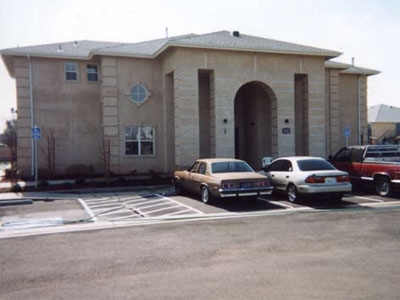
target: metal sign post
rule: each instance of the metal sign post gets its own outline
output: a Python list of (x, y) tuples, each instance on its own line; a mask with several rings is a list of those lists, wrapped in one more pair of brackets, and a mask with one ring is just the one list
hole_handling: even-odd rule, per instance
[(41, 135), (41, 130), (39, 126), (33, 126), (31, 130), (31, 135), (34, 142), (34, 165), (35, 183), (35, 187), (37, 190), (38, 186), (38, 167), (37, 142), (40, 139)]
[(348, 145), (348, 143), (349, 137), (351, 133), (351, 127), (348, 126), (344, 128), (344, 133), (346, 144), (347, 147)]

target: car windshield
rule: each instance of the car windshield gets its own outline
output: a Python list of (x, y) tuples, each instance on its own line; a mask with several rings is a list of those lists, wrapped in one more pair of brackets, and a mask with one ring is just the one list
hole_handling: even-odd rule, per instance
[(297, 162), (298, 166), (301, 171), (308, 171), (327, 170), (335, 170), (335, 167), (328, 162), (324, 160), (316, 159), (307, 159), (303, 160), (300, 160)]
[(219, 173), (238, 172), (254, 172), (254, 171), (247, 163), (239, 161), (228, 161), (224, 162), (216, 162), (211, 164), (212, 173)]

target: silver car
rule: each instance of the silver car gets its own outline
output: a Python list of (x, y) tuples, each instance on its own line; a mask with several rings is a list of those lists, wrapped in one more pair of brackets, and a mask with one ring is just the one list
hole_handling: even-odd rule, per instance
[(295, 156), (293, 157), (285, 157), (274, 160), (265, 170), (264, 174), (271, 178), (276, 191), (282, 191), (286, 193), (289, 201), (296, 202), (306, 195), (326, 195), (331, 199), (337, 201), (341, 201), (344, 193), (351, 192), (352, 186), (349, 180), (349, 176), (347, 172), (337, 170), (334, 166), (324, 159), (319, 157), (301, 156)]

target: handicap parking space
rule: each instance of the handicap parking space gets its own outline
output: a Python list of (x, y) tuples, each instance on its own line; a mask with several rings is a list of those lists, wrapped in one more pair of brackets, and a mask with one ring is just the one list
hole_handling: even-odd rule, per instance
[(154, 193), (138, 195), (128, 195), (124, 194), (120, 195), (116, 195), (116, 194), (103, 197), (96, 195), (93, 197), (87, 197), (82, 199), (86, 209), (94, 220), (109, 221), (113, 221), (132, 220), (145, 217), (149, 218), (154, 217), (166, 217), (184, 215), (199, 215), (204, 214), (203, 212), (162, 194)]
[[(20, 227), (21, 220), (25, 222), (24, 227), (36, 225), (46, 226), (47, 222), (59, 221), (60, 225), (96, 221), (102, 222), (135, 221), (146, 219), (168, 219), (192, 217), (205, 217), (215, 215), (236, 215), (252, 213), (276, 213), (301, 211), (346, 209), (357, 208), (369, 208), (391, 206), (400, 206), (400, 196), (390, 197), (383, 197), (363, 191), (345, 195), (342, 202), (330, 202), (323, 199), (312, 198), (298, 203), (290, 203), (284, 195), (273, 196), (269, 195), (256, 199), (236, 198), (218, 200), (210, 205), (204, 204), (198, 195), (175, 195), (172, 187), (163, 190), (157, 189), (149, 189), (132, 192), (114, 192), (110, 193), (96, 192), (74, 194), (50, 193), (33, 193), (29, 195), (21, 195), (17, 198), (7, 200), (1, 199), (4, 205), (0, 206), (0, 216), (1, 230)], [(11, 201), (13, 205), (6, 204)]]

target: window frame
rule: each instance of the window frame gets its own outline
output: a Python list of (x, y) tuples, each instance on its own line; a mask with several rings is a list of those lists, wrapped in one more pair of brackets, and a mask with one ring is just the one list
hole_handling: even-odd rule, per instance
[[(79, 80), (79, 66), (78, 62), (70, 61), (65, 61), (64, 64), (64, 77), (65, 81), (72, 82), (78, 82)], [(75, 74), (75, 79), (69, 78), (68, 74)], [(75, 70), (71, 70), (70, 71), (69, 66), (73, 66), (71, 65), (75, 66)]]
[[(93, 63), (90, 63), (86, 64), (86, 75), (87, 82), (91, 83), (95, 83), (99, 81), (99, 69), (97, 64)], [(95, 75), (95, 80), (90, 80), (89, 77), (91, 75)], [(95, 72), (90, 72), (89, 69), (95, 69)]]
[[(151, 125), (126, 125), (124, 128), (124, 139), (125, 151), (124, 149), (125, 156), (132, 157), (155, 156), (156, 153), (155, 148), (156, 135), (155, 130), (155, 126)], [(128, 153), (131, 148), (132, 147), (128, 147), (128, 143), (136, 144), (137, 151), (131, 151), (136, 153)], [(152, 139), (146, 139), (146, 134), (148, 133), (141, 131), (144, 130), (146, 131), (150, 129), (152, 131), (151, 135)], [(144, 153), (146, 148), (145, 144), (151, 144), (151, 153)], [(130, 130), (130, 134), (128, 136), (127, 132), (128, 128)], [(136, 136), (133, 135), (136, 133)], [(135, 145), (134, 148), (135, 150)]]
[(140, 83), (133, 85), (130, 89), (128, 94), (130, 98), (131, 102), (139, 106), (143, 104), (148, 100), (150, 96), (150, 92), (149, 91), (145, 85), (141, 83)]

